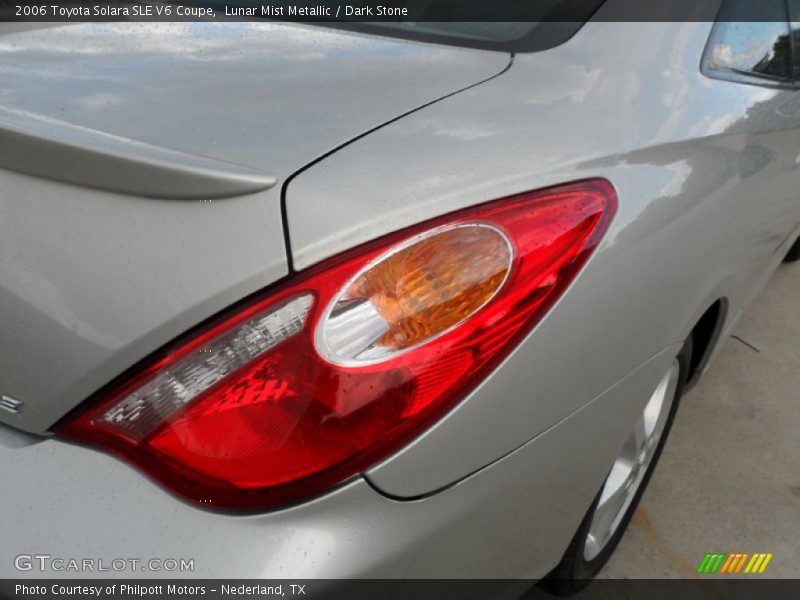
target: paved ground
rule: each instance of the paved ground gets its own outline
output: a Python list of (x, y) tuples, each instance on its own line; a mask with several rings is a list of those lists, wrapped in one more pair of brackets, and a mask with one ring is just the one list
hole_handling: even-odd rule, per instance
[(628, 531), (601, 577), (626, 578), (699, 577), (694, 573), (706, 552), (770, 552), (775, 554), (764, 575), (774, 577), (800, 577), (800, 263), (782, 266), (759, 298), (737, 327), (734, 338), (728, 340), (708, 374), (684, 399), (657, 470)]

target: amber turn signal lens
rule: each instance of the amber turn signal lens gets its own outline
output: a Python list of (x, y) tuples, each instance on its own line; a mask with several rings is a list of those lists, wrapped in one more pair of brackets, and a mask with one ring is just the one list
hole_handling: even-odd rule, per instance
[(534, 328), (576, 277), (606, 232), (618, 204), (613, 187), (605, 180), (588, 180), (495, 200), (396, 232), (297, 273), (246, 302), (228, 310), (158, 352), (56, 426), (58, 435), (105, 449), (129, 461), (173, 491), (203, 507), (258, 510), (298, 502), (347, 481), (409, 443), (475, 389)]
[(490, 301), (503, 285), (513, 261), (513, 250), (507, 236), (496, 227), (478, 222), (466, 223), (430, 232), (392, 249), (368, 265), (351, 280), (329, 306), (327, 317), (322, 319), (318, 333), (318, 344), (325, 358), (339, 364), (374, 362), (389, 358), (438, 336), (467, 319)]

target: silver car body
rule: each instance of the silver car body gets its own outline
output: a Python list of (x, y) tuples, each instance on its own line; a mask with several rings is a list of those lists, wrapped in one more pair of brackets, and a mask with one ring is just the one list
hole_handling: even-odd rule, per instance
[[(147, 573), (147, 577), (446, 577), (539, 578), (556, 566), (644, 404), (701, 316), (712, 306), (720, 306), (719, 332), (699, 368), (704, 368), (800, 233), (798, 140), (800, 97), (793, 91), (709, 79), (698, 68), (712, 23), (602, 23), (602, 12), (568, 41), (547, 51), (518, 55), (462, 49), (289, 24), (83, 24), (53, 29), (19, 30), (0, 35), (0, 129), (55, 144), (65, 154), (104, 143), (134, 154), (141, 145), (215, 164), (221, 174), (244, 173), (264, 189), (224, 198), (145, 198), (137, 172), (125, 172), (121, 183), (92, 184), (91, 167), (66, 183), (51, 163), (0, 172), (0, 393), (25, 401), (18, 415), (0, 409), (0, 577), (18, 577), (14, 556), (39, 552), (62, 557), (179, 557), (195, 559), (193, 573)], [(46, 436), (48, 428), (99, 388), (188, 328), (284, 276), (380, 235), (475, 203), (595, 176), (612, 182), (619, 196), (619, 211), (595, 254), (557, 304), (501, 366), (451, 412), (407, 447), (330, 493), (288, 508), (244, 516), (201, 510), (174, 498), (135, 469), (103, 453)]]

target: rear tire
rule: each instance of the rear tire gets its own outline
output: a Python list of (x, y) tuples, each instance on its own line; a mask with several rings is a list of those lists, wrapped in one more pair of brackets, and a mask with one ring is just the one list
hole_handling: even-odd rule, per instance
[[(689, 373), (692, 348), (691, 336), (678, 355), (648, 404), (642, 418), (638, 421), (625, 447), (616, 460), (609, 475), (595, 498), (559, 564), (539, 585), (546, 590), (558, 596), (570, 596), (585, 588), (608, 561), (624, 533), (638, 505), (656, 466), (672, 425)], [(638, 448), (632, 440), (637, 437), (637, 429), (647, 421), (651, 405), (657, 398), (658, 391), (670, 378), (670, 373), (677, 362), (678, 371), (670, 406), (664, 409), (666, 415), (663, 427), (646, 464), (642, 467), (643, 473), (636, 484), (634, 468), (628, 467), (624, 481), (633, 480), (630, 486), (620, 483), (620, 465), (629, 464), (626, 449), (633, 443), (632, 449)], [(616, 493), (628, 495), (626, 500), (616, 502), (620, 505), (617, 511), (611, 501)], [(653, 429), (658, 430), (654, 423)]]
[(795, 262), (800, 260), (800, 237), (792, 247), (789, 251), (784, 260), (784, 262), (790, 263)]

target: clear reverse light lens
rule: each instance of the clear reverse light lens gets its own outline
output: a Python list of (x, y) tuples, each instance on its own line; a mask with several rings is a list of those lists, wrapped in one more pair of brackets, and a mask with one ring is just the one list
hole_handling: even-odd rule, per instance
[(191, 351), (159, 373), (152, 379), (131, 393), (110, 409), (101, 411), (92, 418), (93, 422), (112, 427), (133, 440), (142, 440), (163, 422), (166, 417), (198, 396), (226, 377), (272, 348), (296, 335), (303, 329), (312, 301), (312, 296), (307, 294), (295, 298), (278, 307), (264, 311)]

